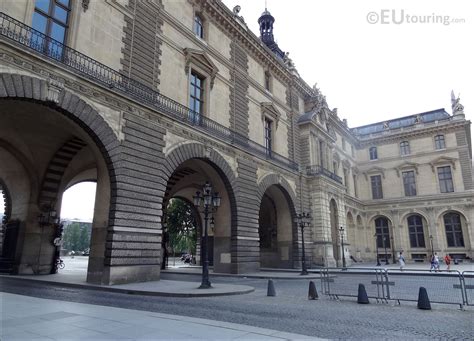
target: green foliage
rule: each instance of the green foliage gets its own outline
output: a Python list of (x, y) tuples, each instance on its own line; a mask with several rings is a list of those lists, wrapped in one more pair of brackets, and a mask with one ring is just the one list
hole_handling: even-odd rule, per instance
[(82, 224), (78, 222), (74, 222), (66, 227), (65, 228), (63, 236), (63, 246), (66, 250), (70, 251), (74, 250), (75, 251), (83, 251), (89, 247), (90, 243), (90, 239), (88, 231), (88, 227), (86, 224)]
[(186, 251), (192, 254), (196, 254), (196, 245), (197, 231), (195, 218), (192, 209), (187, 202), (177, 198), (173, 198), (168, 205), (167, 210), (167, 227), (169, 240), (169, 244), (173, 250), (180, 252)]

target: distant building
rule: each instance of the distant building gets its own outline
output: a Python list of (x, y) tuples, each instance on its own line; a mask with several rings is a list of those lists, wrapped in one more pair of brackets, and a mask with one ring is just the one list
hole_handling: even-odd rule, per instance
[[(90, 1), (0, 1), (0, 179), (8, 190), (7, 219), (17, 221), (18, 237), (12, 255), (17, 273), (50, 273), (55, 248), (52, 242), (63, 191), (81, 181), (97, 181), (97, 188), (87, 280), (92, 283), (109, 284), (159, 279), (162, 250), (163, 216), (170, 198), (179, 197), (191, 203), (207, 180), (223, 200), (215, 213), (209, 243), (215, 272), (240, 273), (257, 271), (263, 267), (294, 268), (302, 266), (302, 231), (295, 218), (304, 211), (313, 216), (309, 226), (303, 229), (306, 260), (309, 265), (342, 265), (342, 249), (348, 265), (352, 259), (373, 261), (377, 254), (393, 261), (402, 248), (409, 259), (427, 257), (432, 251), (472, 258), (472, 149), (470, 123), (465, 119), (460, 99), (453, 96), (451, 112), (440, 109), (350, 129), (318, 88), (309, 86), (300, 76), (291, 58), (274, 42), (274, 18), (266, 8), (259, 20), (260, 38), (250, 31), (240, 15), (214, 0)], [(198, 211), (200, 235), (206, 220)]]

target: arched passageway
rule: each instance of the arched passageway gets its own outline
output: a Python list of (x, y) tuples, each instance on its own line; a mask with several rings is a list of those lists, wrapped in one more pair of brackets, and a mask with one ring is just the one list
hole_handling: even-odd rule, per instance
[(264, 268), (293, 268), (299, 251), (296, 225), (294, 221), (295, 213), (293, 202), (287, 190), (279, 185), (273, 184), (268, 187), (263, 194), (260, 205), (259, 214), (260, 263), (260, 266)]
[[(205, 228), (205, 216), (203, 206), (198, 207), (193, 207), (193, 198), (197, 192), (203, 193), (203, 186), (208, 182), (212, 187), (212, 192), (217, 194), (221, 199), (219, 207), (208, 212), (208, 255), (209, 263), (213, 268), (214, 272), (218, 272), (231, 273), (231, 249), (232, 225), (234, 223), (231, 216), (235, 216), (235, 202), (230, 179), (232, 175), (226, 167), (221, 167), (222, 161), (217, 154), (213, 154), (206, 158), (204, 154), (200, 157), (190, 157), (176, 165), (171, 165), (173, 171), (169, 177), (163, 202), (164, 215), (167, 215), (166, 209), (171, 199), (176, 198), (183, 200), (192, 205), (196, 218), (197, 237), (196, 244), (196, 264), (202, 264), (202, 239)], [(174, 157), (168, 156), (168, 160), (174, 160)]]
[(48, 102), (26, 100), (19, 99), (1, 99), (0, 122), (0, 164), (0, 177), (9, 189), (11, 206), (8, 225), (15, 224), (16, 234), (7, 242), (12, 248), (12, 272), (23, 274), (47, 274), (56, 272), (55, 264), (59, 255), (60, 245), (54, 241), (61, 235), (60, 215), (62, 194), (70, 186), (83, 180), (93, 180), (97, 182), (96, 203), (93, 218), (91, 255), (86, 278), (91, 282), (107, 282), (104, 278), (104, 260), (109, 216), (111, 185), (110, 181), (111, 163), (104, 160), (108, 157), (98, 137), (72, 114)]

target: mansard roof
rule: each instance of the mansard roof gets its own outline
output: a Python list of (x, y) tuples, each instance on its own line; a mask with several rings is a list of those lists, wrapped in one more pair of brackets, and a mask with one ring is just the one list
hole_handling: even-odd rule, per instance
[(439, 109), (417, 114), (390, 120), (353, 128), (350, 130), (356, 135), (366, 135), (381, 132), (385, 130), (395, 129), (405, 127), (412, 126), (418, 123), (426, 123), (435, 121), (448, 120), (451, 116), (446, 112), (444, 108)]

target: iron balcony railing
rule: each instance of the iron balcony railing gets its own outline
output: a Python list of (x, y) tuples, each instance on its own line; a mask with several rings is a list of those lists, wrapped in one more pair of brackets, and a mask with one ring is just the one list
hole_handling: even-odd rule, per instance
[(60, 64), (76, 74), (124, 95), (148, 106), (181, 122), (187, 123), (200, 131), (234, 145), (238, 146), (260, 158), (270, 160), (293, 170), (298, 170), (297, 163), (273, 151), (269, 152), (265, 147), (234, 131), (218, 123), (163, 95), (146, 85), (128, 77), (113, 69), (51, 38), (0, 11), (0, 35), (56, 63)]
[(324, 168), (319, 165), (312, 165), (306, 167), (306, 174), (309, 176), (315, 176), (322, 175), (327, 177), (341, 184), (343, 183), (341, 177), (330, 171)]

